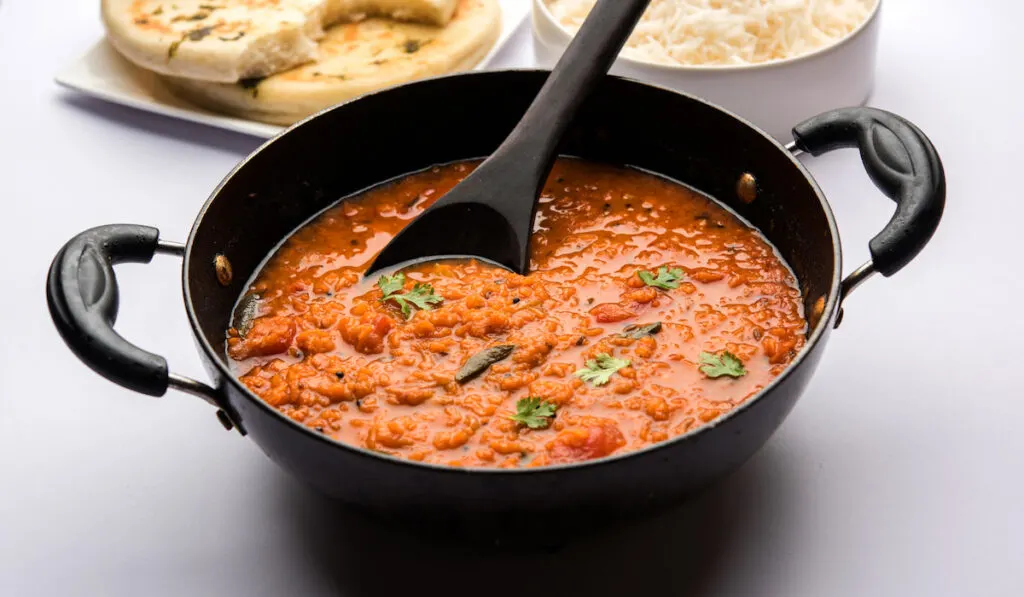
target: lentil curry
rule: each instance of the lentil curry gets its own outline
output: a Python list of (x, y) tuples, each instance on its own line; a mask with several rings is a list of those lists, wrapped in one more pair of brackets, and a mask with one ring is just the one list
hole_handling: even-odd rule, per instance
[(245, 313), (228, 332), (227, 350), (237, 376), (250, 390), (291, 419), (342, 442), (412, 460), (462, 467), (531, 467), (580, 461), (643, 448), (714, 421), (758, 392), (785, 369), (804, 344), (807, 327), (796, 279), (772, 246), (758, 232), (712, 200), (682, 185), (636, 170), (562, 158), (556, 163), (538, 206), (529, 275), (523, 277), (475, 260), (424, 263), (366, 281), (361, 275), (381, 248), (408, 222), (468, 174), (477, 161), (440, 166), (373, 188), (328, 210), (287, 239), (258, 274), (238, 308)]

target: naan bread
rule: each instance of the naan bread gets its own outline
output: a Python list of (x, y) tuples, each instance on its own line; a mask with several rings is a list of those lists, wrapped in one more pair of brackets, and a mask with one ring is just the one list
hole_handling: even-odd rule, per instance
[(342, 21), (359, 20), (364, 17), (382, 16), (400, 20), (445, 26), (453, 16), (458, 0), (329, 0), (325, 10), (326, 23), (335, 24)]
[(244, 78), (265, 76), (312, 60), (316, 56), (317, 41), (323, 34), (324, 0), (102, 0), (102, 13), (109, 40), (120, 53), (138, 65), (158, 73), (213, 81), (234, 82)]
[(102, 16), (110, 41), (120, 53), (136, 64), (160, 74), (209, 81), (232, 83), (244, 79), (267, 76), (313, 60), (317, 57), (317, 41), (323, 37), (324, 28), (344, 20), (361, 18), (369, 14), (412, 20), (442, 26), (450, 20), (458, 0), (102, 0)]
[(473, 68), (492, 48), (501, 30), (501, 9), (496, 0), (458, 0), (458, 9), (445, 28), (376, 18), (338, 25), (329, 29), (319, 47), (319, 57), (315, 62), (259, 80), (248, 80), (233, 84), (213, 83), (173, 77), (162, 78), (175, 93), (199, 105), (231, 115), (276, 124), (290, 124), (330, 106), (373, 91), (414, 80)]

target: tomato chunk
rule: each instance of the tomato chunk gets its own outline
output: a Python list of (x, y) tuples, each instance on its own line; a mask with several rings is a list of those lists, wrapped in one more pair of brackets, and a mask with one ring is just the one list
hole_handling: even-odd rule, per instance
[(243, 338), (232, 338), (229, 342), (228, 352), (231, 357), (238, 360), (260, 356), (269, 356), (286, 352), (291, 345), (296, 333), (296, 325), (294, 319), (287, 317), (262, 317), (254, 320), (251, 327)]
[(560, 432), (553, 441), (548, 444), (547, 448), (553, 462), (570, 462), (598, 458), (609, 455), (625, 444), (625, 439), (614, 421), (605, 421), (598, 424), (593, 424), (577, 427), (573, 427)]
[(384, 338), (395, 325), (394, 320), (387, 315), (377, 313), (367, 312), (360, 319), (344, 318), (341, 322), (340, 329), (343, 339), (358, 351), (364, 354), (376, 354), (382, 352), (384, 347)]
[(636, 313), (616, 303), (604, 303), (596, 306), (590, 310), (590, 314), (600, 323), (612, 323), (626, 320), (635, 317)]

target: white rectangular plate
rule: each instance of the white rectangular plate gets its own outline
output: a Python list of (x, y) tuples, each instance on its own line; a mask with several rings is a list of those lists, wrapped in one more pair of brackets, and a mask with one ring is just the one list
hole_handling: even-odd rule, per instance
[[(282, 131), (284, 127), (221, 115), (192, 105), (176, 97), (166, 90), (154, 74), (134, 65), (119, 55), (106, 40), (101, 40), (56, 76), (56, 82), (63, 86), (110, 102), (159, 114), (265, 138), (269, 138)], [(502, 48), (529, 13), (531, 4), (526, 0), (499, 0), (503, 13), (503, 28), (495, 47), (474, 70), (484, 70), (498, 51)]]

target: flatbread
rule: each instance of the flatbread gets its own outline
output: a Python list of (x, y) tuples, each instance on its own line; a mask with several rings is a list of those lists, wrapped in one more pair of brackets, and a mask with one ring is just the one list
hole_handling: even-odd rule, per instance
[(440, 27), (375, 18), (338, 25), (329, 29), (319, 46), (319, 57), (315, 62), (259, 80), (249, 80), (234, 84), (213, 83), (173, 77), (163, 77), (169, 88), (178, 95), (207, 108), (231, 115), (276, 124), (290, 124), (330, 106), (376, 90), (427, 77), (471, 69), (484, 58), (496, 42), (501, 30), (501, 8), (496, 0), (458, 0), (458, 7), (448, 26)]
[(443, 26), (451, 19), (457, 0), (101, 0), (102, 15), (108, 38), (119, 52), (134, 63), (160, 74), (208, 81), (232, 83), (244, 79), (267, 76), (313, 60), (317, 57), (317, 41), (322, 38), (325, 27), (346, 20), (362, 18), (367, 15), (380, 15)]
[(102, 14), (109, 40), (120, 53), (133, 62), (157, 73), (212, 81), (235, 82), (244, 78), (266, 76), (312, 60), (316, 55), (318, 39), (322, 37), (325, 0), (132, 0), (102, 0)]
[(459, 0), (329, 0), (325, 12), (325, 22), (335, 24), (344, 21), (355, 21), (367, 17), (388, 17), (398, 20), (443, 26), (450, 22)]

